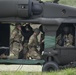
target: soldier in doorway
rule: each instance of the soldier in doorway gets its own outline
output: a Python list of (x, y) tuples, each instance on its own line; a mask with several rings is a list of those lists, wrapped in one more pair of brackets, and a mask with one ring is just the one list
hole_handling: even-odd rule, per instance
[(18, 58), (19, 54), (19, 52), (23, 49), (22, 45), (23, 37), (21, 33), (21, 24), (20, 23), (16, 23), (16, 26), (13, 30), (10, 37), (10, 51), (11, 49), (9, 58)]
[(40, 53), (37, 49), (38, 45), (39, 47), (38, 38), (37, 37), (40, 32), (41, 31), (37, 28), (36, 28), (33, 34), (30, 38), (28, 44), (28, 48), (29, 50), (26, 56), (26, 59), (40, 59)]
[(23, 45), (23, 49), (19, 54), (19, 59), (23, 58), (24, 60), (26, 58), (26, 54), (28, 50), (28, 44), (30, 36), (33, 34), (33, 30), (29, 23), (26, 24), (26, 25), (22, 27), (22, 34), (24, 37), (22, 44)]
[(43, 50), (44, 52), (44, 43), (45, 31), (44, 33), (43, 28), (41, 24), (39, 27), (40, 32), (38, 36), (38, 41), (40, 44), (40, 53), (41, 55)]

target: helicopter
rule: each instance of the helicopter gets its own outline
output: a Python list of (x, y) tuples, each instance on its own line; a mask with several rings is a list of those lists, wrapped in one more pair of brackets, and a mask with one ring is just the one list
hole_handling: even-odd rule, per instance
[[(44, 2), (40, 0), (0, 0), (0, 24), (1, 22), (0, 27), (1, 25), (0, 34), (3, 34), (1, 35), (0, 35), (1, 41), (0, 39), (1, 44), (0, 45), (0, 49), (4, 51), (6, 50), (6, 55), (9, 55), (10, 51), (10, 46), (9, 48), (10, 42), (9, 44), (10, 40), (9, 42), (10, 36), (10, 24), (11, 22), (18, 23), (24, 23), (41, 24), (43, 27), (43, 31), (45, 32), (45, 44), (44, 42), (45, 46), (46, 46), (46, 44), (50, 45), (49, 46), (44, 48), (44, 50), (41, 56), (43, 57), (39, 60), (31, 60), (15, 59), (11, 60), (3, 59), (0, 60), (0, 64), (1, 63), (7, 64), (5, 63), (14, 64), (34, 64), (32, 65), (37, 64), (37, 65), (39, 64), (43, 65), (42, 70), (43, 71), (45, 71), (58, 70), (60, 65), (61, 66), (62, 66), (72, 63), (76, 64), (75, 61), (76, 63), (76, 38), (75, 40), (76, 36), (76, 8), (74, 7), (61, 4), (58, 3), (59, 0), (55, 0), (52, 2)], [(65, 46), (63, 41), (67, 42), (67, 40), (63, 39), (62, 38), (64, 37), (63, 34), (65, 34), (64, 29), (65, 27), (69, 28), (69, 32), (72, 36), (74, 38), (70, 39), (72, 40), (72, 46)], [(60, 40), (63, 44), (58, 44), (60, 46), (57, 46), (57, 37), (61, 34), (62, 35)], [(46, 39), (46, 37), (49, 39), (49, 40), (46, 40)], [(48, 41), (49, 42), (48, 43), (46, 42)], [(52, 42), (52, 44), (52, 47), (51, 44)], [(52, 37), (52, 40), (51, 39)], [(52, 41), (53, 43), (54, 42), (53, 44)]]

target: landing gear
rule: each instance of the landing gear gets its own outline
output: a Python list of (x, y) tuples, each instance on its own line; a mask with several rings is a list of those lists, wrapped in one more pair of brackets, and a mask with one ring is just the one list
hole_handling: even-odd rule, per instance
[(57, 63), (53, 62), (47, 62), (47, 63), (43, 65), (42, 71), (45, 72), (57, 71), (59, 68)]

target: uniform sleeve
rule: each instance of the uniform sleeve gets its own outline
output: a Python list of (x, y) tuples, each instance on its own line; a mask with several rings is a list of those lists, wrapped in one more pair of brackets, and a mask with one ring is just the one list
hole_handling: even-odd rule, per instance
[(30, 37), (28, 44), (30, 47), (33, 43), (34, 39), (33, 37)]
[(11, 39), (13, 39), (16, 35), (17, 33), (18, 32), (14, 29), (11, 34), (10, 40)]
[(24, 37), (23, 35), (21, 41), (23, 42), (24, 41)]
[(11, 35), (10, 38), (10, 43), (12, 43), (17, 33), (18, 32), (14, 29), (10, 35)]
[(69, 38), (71, 45), (73, 42), (73, 35), (69, 34)]
[(56, 41), (56, 45), (58, 42), (61, 38), (61, 34), (57, 36)]

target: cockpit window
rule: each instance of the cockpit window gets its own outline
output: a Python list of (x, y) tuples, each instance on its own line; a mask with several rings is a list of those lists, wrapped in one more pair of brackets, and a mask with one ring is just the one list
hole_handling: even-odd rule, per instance
[(59, 47), (74, 47), (75, 45), (75, 28), (73, 24), (63, 24), (58, 28), (56, 36), (56, 46)]

